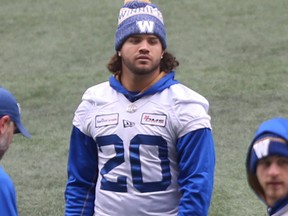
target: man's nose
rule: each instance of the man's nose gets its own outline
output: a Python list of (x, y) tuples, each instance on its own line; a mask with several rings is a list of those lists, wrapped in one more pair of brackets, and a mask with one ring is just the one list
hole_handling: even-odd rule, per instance
[(280, 170), (280, 167), (276, 164), (278, 163), (272, 163), (270, 166), (268, 171), (269, 175), (276, 176), (279, 174)]
[(149, 45), (147, 41), (145, 40), (143, 40), (139, 45), (139, 52), (144, 53), (149, 53)]

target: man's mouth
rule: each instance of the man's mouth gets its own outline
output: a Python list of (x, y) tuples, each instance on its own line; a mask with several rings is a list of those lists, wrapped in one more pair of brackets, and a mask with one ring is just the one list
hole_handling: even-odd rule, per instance
[(144, 61), (149, 60), (150, 60), (149, 56), (145, 55), (140, 55), (138, 56), (137, 56), (136, 60), (146, 60)]
[(280, 181), (270, 181), (272, 182), (268, 182), (267, 185), (268, 186), (273, 188), (277, 188), (283, 185), (282, 184)]

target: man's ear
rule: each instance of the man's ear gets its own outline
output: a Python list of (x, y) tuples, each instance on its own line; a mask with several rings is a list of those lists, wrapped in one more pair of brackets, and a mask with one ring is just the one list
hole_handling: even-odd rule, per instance
[(0, 118), (0, 133), (1, 135), (4, 131), (6, 126), (7, 127), (8, 126), (11, 120), (11, 118), (7, 115), (3, 116)]

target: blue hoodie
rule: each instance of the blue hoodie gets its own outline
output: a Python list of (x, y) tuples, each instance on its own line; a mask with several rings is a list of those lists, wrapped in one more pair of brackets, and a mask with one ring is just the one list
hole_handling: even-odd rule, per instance
[[(277, 144), (273, 145), (270, 145), (267, 151), (267, 156), (272, 155), (279, 155), (287, 157), (288, 147), (288, 119), (280, 117), (276, 117), (278, 118), (273, 118), (268, 120), (264, 122), (259, 126), (249, 147), (246, 160), (246, 171), (249, 185), (259, 198), (267, 205), (264, 198), (264, 192), (259, 183), (255, 173), (255, 168), (257, 165), (258, 160), (253, 149), (253, 146), (256, 141), (266, 136), (280, 138), (286, 141), (286, 145), (281, 145), (277, 146)], [(267, 209), (269, 215), (271, 216), (275, 215), (280, 216), (284, 213), (288, 214), (288, 194), (285, 198), (279, 200), (272, 206)]]

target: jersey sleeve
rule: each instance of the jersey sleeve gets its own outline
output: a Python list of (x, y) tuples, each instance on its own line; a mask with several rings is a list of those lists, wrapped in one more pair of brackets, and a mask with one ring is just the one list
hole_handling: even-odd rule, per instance
[(191, 132), (178, 139), (177, 145), (179, 173), (178, 182), (182, 197), (179, 204), (178, 216), (192, 215), (199, 216), (204, 216), (208, 215), (208, 212), (212, 195), (214, 179), (215, 157), (214, 141), (213, 140), (211, 129), (207, 128), (203, 128)]
[(211, 118), (208, 113), (209, 109), (209, 103), (207, 99), (196, 92), (181, 85), (174, 85), (172, 88), (174, 97), (172, 99), (174, 117), (172, 126), (178, 137), (176, 142), (177, 160), (179, 174), (178, 177), (178, 184), (181, 196), (178, 208), (178, 216), (184, 216), (188, 215), (199, 216), (207, 216), (211, 200), (214, 181), (215, 157), (214, 141), (213, 139), (211, 123)]
[(78, 108), (75, 114), (73, 121), (73, 126), (70, 139), (70, 145), (68, 161), (68, 179), (65, 192), (65, 216), (77, 216), (81, 215), (86, 216), (92, 216), (94, 212), (95, 190), (97, 180), (98, 176), (98, 170), (97, 147), (95, 142), (93, 138), (86, 133), (88, 126), (85, 121), (85, 110), (87, 107), (87, 102), (82, 102)]

